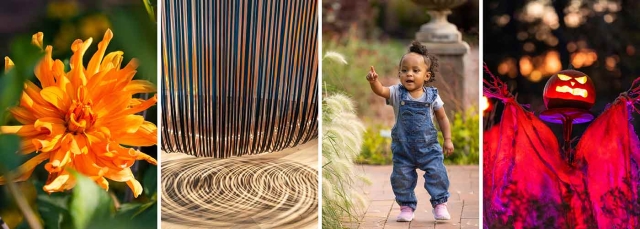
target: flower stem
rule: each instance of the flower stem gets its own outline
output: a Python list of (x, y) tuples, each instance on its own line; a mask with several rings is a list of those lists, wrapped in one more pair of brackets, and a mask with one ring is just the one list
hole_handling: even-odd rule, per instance
[[(15, 200), (19, 208), (22, 212), (30, 227), (34, 229), (41, 229), (43, 228), (38, 219), (36, 215), (27, 202), (26, 198), (23, 196), (17, 188), (14, 182), (6, 182), (6, 183), (11, 194)], [(6, 174), (7, 181), (13, 181), (13, 174), (11, 173)]]

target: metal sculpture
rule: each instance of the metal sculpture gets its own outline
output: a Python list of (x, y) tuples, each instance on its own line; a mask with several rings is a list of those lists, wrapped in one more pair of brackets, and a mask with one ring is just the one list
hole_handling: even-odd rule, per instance
[(162, 149), (171, 152), (183, 152), (191, 155), (221, 158), (277, 151), (303, 143), (317, 137), (318, 93), (317, 76), (318, 72), (317, 43), (317, 1), (305, 1), (287, 0), (279, 1), (235, 0), (231, 1), (165, 1), (162, 22), (162, 71), (163, 77), (161, 98), (163, 118)]

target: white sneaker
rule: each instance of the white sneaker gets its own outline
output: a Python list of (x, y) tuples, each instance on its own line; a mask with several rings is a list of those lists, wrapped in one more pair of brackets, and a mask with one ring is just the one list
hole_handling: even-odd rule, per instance
[(444, 203), (436, 205), (435, 209), (433, 209), (434, 218), (437, 220), (449, 220), (451, 217), (448, 211), (447, 207), (447, 203)]

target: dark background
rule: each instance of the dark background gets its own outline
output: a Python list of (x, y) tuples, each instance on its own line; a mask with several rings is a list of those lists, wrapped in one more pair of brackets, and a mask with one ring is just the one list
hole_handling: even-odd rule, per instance
[[(603, 112), (607, 104), (612, 103), (620, 93), (628, 90), (633, 80), (640, 76), (639, 46), (640, 42), (640, 2), (630, 0), (602, 2), (598, 1), (585, 1), (578, 3), (567, 0), (557, 0), (547, 4), (540, 1), (521, 1), (502, 0), (500, 1), (484, 1), (483, 59), (492, 73), (508, 84), (512, 94), (517, 95), (518, 103), (529, 104), (536, 115), (545, 110), (542, 92), (549, 77), (563, 69), (573, 68), (590, 76), (596, 88), (596, 103), (590, 111), (597, 117)], [(495, 117), (485, 113), (485, 129), (493, 123), (498, 123), (503, 106), (491, 100), (495, 110)], [(580, 136), (590, 123), (574, 125), (573, 137)], [(558, 137), (562, 135), (561, 124), (548, 124)], [(634, 113), (633, 125), (637, 130), (640, 126), (639, 115)], [(484, 74), (484, 78), (488, 80), (488, 74)], [(531, 65), (526, 64), (529, 58)]]

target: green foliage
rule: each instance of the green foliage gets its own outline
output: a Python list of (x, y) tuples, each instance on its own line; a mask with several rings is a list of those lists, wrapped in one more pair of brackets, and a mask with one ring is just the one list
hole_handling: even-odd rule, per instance
[[(11, 54), (13, 62), (21, 65), (16, 65), (11, 71), (0, 73), (0, 126), (6, 125), (10, 119), (8, 109), (16, 105), (20, 97), (25, 80), (33, 78), (33, 69), (37, 61), (42, 55), (41, 51), (36, 47), (30, 44), (30, 38), (25, 36), (15, 39), (11, 46)], [(12, 134), (4, 134), (0, 133), (0, 173), (6, 176), (8, 171), (15, 170), (23, 162), (24, 156), (18, 153), (20, 146), (20, 140), (19, 136)], [(0, 205), (1, 209), (0, 214), (12, 216), (12, 218), (5, 218), (6, 223), (23, 221), (24, 216), (15, 213), (18, 208), (15, 202), (16, 197), (4, 199), (0, 195), (0, 202), (8, 200), (11, 204), (7, 206)], [(31, 192), (25, 192), (25, 190), (30, 190), (31, 186), (20, 184), (13, 184), (15, 190), (19, 190), (20, 198), (31, 205), (34, 201), (25, 197), (30, 197)], [(8, 193), (8, 187), (5, 192)]]
[(20, 138), (18, 135), (10, 134), (0, 134), (0, 150), (0, 169), (4, 171), (11, 171), (15, 169), (22, 163), (20, 154), (16, 154), (19, 150), (19, 146)]
[(155, 0), (152, 4), (152, 2), (147, 0), (143, 0), (143, 3), (147, 12), (149, 16), (151, 21), (156, 22), (156, 19), (154, 10)]
[[(466, 165), (474, 164), (479, 164), (479, 117), (473, 108), (461, 113), (455, 113), (451, 120), (452, 140), (455, 149), (453, 154), (445, 157), (445, 164)], [(380, 130), (387, 129), (392, 129), (380, 125), (376, 125), (369, 128), (365, 134), (361, 154), (356, 158), (356, 163), (378, 165), (388, 165), (392, 163), (392, 153), (390, 147), (391, 143), (391, 139), (380, 135)], [(444, 140), (441, 132), (439, 130), (438, 135), (439, 144), (443, 144)]]
[[(39, 191), (40, 194), (37, 197), (38, 211), (42, 217), (43, 222), (45, 222), (47, 228), (55, 229), (68, 228), (73, 228), (73, 223), (71, 219), (68, 203), (69, 203), (72, 196), (64, 193), (55, 193), (49, 194)], [(44, 184), (40, 184), (41, 187)]]
[(98, 186), (90, 179), (81, 175), (75, 171), (71, 173), (75, 176), (77, 182), (72, 192), (72, 196), (70, 204), (70, 214), (74, 216), (72, 219), (75, 228), (88, 228), (88, 227), (94, 218), (107, 218), (112, 211), (113, 205), (109, 195), (103, 189)]
[(324, 61), (322, 70), (325, 92), (330, 94), (335, 93), (342, 93), (350, 95), (354, 101), (359, 106), (357, 112), (362, 116), (373, 116), (375, 111), (370, 109), (368, 100), (372, 93), (368, 82), (365, 77), (370, 69), (370, 66), (374, 66), (376, 71), (379, 75), (381, 82), (385, 82), (382, 78), (390, 78), (394, 81), (397, 77), (397, 68), (400, 60), (408, 48), (406, 45), (397, 41), (368, 41), (362, 40), (355, 36), (355, 32), (350, 35), (339, 40), (323, 40), (323, 46), (324, 52), (333, 51), (343, 54), (350, 61), (348, 65), (338, 65)]
[(2, 74), (0, 74), (0, 125), (6, 124), (8, 117), (8, 108), (15, 106), (22, 93), (23, 85), (25, 81), (33, 78), (33, 70), (37, 62), (42, 56), (42, 52), (35, 46), (30, 43), (31, 42), (30, 38), (24, 36), (16, 39), (11, 46), (11, 58), (16, 65), (12, 70)]
[(360, 120), (355, 115), (352, 101), (347, 97), (343, 95), (334, 95), (323, 98), (323, 122), (322, 129), (323, 133), (322, 146), (323, 165), (322, 196), (322, 228), (343, 228), (342, 223), (344, 220), (351, 221), (355, 221), (359, 219), (357, 209), (363, 205), (362, 197), (355, 190), (356, 181), (363, 180), (355, 173), (353, 161), (360, 151), (360, 147), (362, 144), (362, 134), (364, 127)]
[(364, 135), (364, 139), (361, 153), (356, 159), (356, 163), (362, 164), (381, 165), (388, 165), (392, 163), (391, 138), (384, 137), (380, 134), (380, 130), (388, 129), (381, 125), (375, 125), (368, 128)]
[[(466, 165), (473, 164), (477, 165), (479, 162), (479, 128), (480, 130), (479, 121), (479, 116), (475, 108), (471, 108), (462, 113), (455, 113), (453, 119), (449, 118), (452, 122), (451, 128), (452, 130), (452, 141), (454, 145), (454, 152), (452, 155), (445, 157), (445, 163), (448, 164)], [(438, 139), (441, 144), (444, 140), (441, 132), (439, 132)]]
[(152, 198), (145, 202), (133, 202), (123, 204), (116, 210), (114, 201), (110, 195), (105, 190), (101, 188), (92, 180), (76, 172), (71, 172), (77, 181), (76, 185), (70, 193), (44, 193), (42, 190), (43, 182), (35, 181), (36, 186), (39, 191), (36, 204), (38, 207), (37, 209), (42, 217), (42, 222), (45, 228), (63, 229), (68, 228), (82, 229), (89, 228), (157, 228), (156, 222), (157, 206), (156, 199)]
[(145, 187), (143, 191), (147, 196), (154, 196), (157, 190), (157, 170), (158, 169), (154, 168), (152, 169), (147, 170), (144, 176), (143, 185)]
[(120, 9), (116, 10), (109, 14), (109, 20), (113, 23), (112, 30), (114, 34), (113, 43), (115, 50), (124, 50), (127, 58), (136, 58), (140, 64), (136, 74), (136, 79), (145, 79), (157, 85), (157, 38), (156, 40), (157, 28), (155, 22), (149, 20), (144, 8), (134, 7), (136, 8)]

